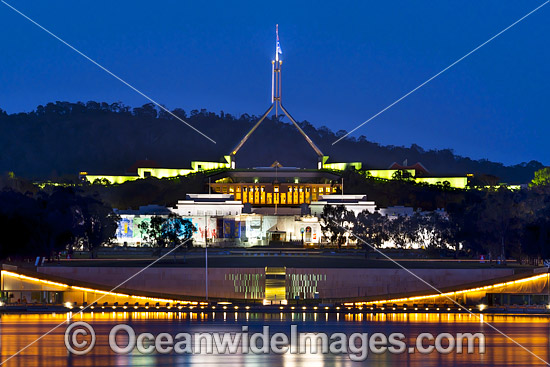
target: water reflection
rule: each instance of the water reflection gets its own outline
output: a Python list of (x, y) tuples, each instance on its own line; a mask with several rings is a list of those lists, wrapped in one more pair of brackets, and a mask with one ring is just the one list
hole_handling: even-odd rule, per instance
[[(371, 333), (380, 332), (387, 334), (397, 331), (406, 335), (408, 344), (412, 344), (417, 335), (424, 332), (436, 333), (483, 332), (486, 336), (486, 355), (457, 354), (441, 355), (434, 353), (429, 355), (409, 354), (394, 355), (387, 353), (377, 355), (371, 354), (363, 365), (374, 366), (495, 366), (519, 366), (540, 365), (540, 361), (508, 340), (502, 335), (480, 321), (479, 317), (469, 314), (402, 313), (372, 314), (367, 312), (358, 314), (346, 313), (337, 314), (321, 312), (309, 313), (295, 312), (291, 313), (221, 312), (176, 312), (97, 312), (73, 315), (73, 321), (87, 321), (94, 327), (97, 335), (96, 347), (87, 356), (75, 356), (68, 354), (63, 341), (63, 335), (67, 325), (68, 314), (18, 315), (0, 315), (0, 360), (4, 360), (59, 324), (65, 323), (3, 366), (130, 366), (134, 365), (147, 366), (173, 365), (230, 366), (246, 365), (259, 366), (348, 366), (360, 364), (350, 360), (347, 355), (300, 354), (266, 355), (243, 354), (231, 355), (158, 355), (142, 355), (136, 351), (126, 355), (117, 355), (110, 350), (108, 343), (109, 330), (116, 324), (123, 323), (131, 325), (137, 333), (148, 332), (155, 334), (166, 332), (174, 335), (180, 332), (238, 332), (244, 324), (248, 326), (251, 333), (260, 332), (263, 325), (270, 325), (272, 334), (278, 332), (290, 333), (290, 324), (297, 324), (300, 332), (343, 332), (349, 335), (355, 332)], [(484, 319), (544, 359), (549, 360), (549, 318), (544, 316), (529, 316), (483, 315)]]

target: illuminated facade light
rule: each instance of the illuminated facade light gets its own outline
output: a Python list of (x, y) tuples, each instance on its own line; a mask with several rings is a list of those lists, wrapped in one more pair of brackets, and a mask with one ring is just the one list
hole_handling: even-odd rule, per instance
[(484, 291), (501, 288), (507, 286), (529, 282), (536, 281), (540, 279), (547, 278), (547, 273), (541, 274), (503, 283), (497, 283), (490, 285), (479, 287), (466, 289), (443, 293), (437, 294), (430, 294), (426, 295), (409, 297), (394, 299), (384, 300), (380, 300), (356, 303), (356, 305), (363, 304), (370, 305), (374, 305), (386, 303), (396, 303), (410, 301), (417, 301), (422, 300), (433, 299), (439, 297), (449, 297), (458, 295)]
[[(5, 276), (46, 285), (66, 288), (66, 291), (72, 290), (76, 291), (80, 291), (88, 293), (100, 294), (106, 296), (110, 296), (124, 298), (130, 298), (153, 302), (176, 303), (178, 302), (184, 304), (197, 304), (197, 302), (184, 301), (180, 300), (175, 300), (152, 297), (120, 293), (110, 292), (102, 290), (70, 285), (29, 276), (5, 270), (0, 271), (1, 276)], [(67, 303), (70, 304), (70, 301), (64, 304), (67, 308)], [(72, 308), (72, 303), (70, 307)]]

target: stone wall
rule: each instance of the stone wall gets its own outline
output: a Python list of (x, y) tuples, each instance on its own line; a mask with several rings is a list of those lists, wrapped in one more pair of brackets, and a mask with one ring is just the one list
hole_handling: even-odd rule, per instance
[[(431, 291), (429, 286), (402, 269), (342, 269), (322, 268), (318, 269), (304, 268), (286, 268), (287, 297), (293, 298), (297, 295), (301, 298), (313, 298), (317, 291), (320, 298), (340, 298), (370, 296), (383, 296), (390, 294), (420, 291)], [(205, 293), (205, 268), (172, 268), (164, 267), (162, 268), (149, 268), (126, 283), (121, 287), (136, 290), (202, 297)], [(208, 272), (208, 281), (209, 296), (219, 298), (260, 299), (265, 298), (265, 268), (211, 268)], [(414, 273), (436, 288), (443, 288), (514, 275), (514, 269), (412, 269)], [(78, 267), (62, 266), (38, 268), (42, 273), (114, 287), (138, 272), (142, 268), (124, 267)]]

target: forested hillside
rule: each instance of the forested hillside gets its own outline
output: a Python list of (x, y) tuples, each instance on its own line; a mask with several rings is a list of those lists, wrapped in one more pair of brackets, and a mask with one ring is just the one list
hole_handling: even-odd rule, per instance
[[(174, 113), (215, 140), (214, 144), (168, 114), (149, 104), (136, 108), (131, 108), (120, 103), (91, 102), (84, 103), (57, 102), (38, 107), (30, 113), (8, 114), (0, 109), (0, 172), (12, 172), (21, 177), (45, 179), (65, 175), (76, 174), (80, 172), (123, 174), (135, 161), (146, 159), (153, 160), (163, 167), (188, 167), (191, 160), (218, 160), (232, 149), (257, 120), (259, 116), (245, 115), (237, 117), (222, 112), (218, 114), (204, 110), (193, 110), (188, 112), (175, 108)], [(382, 146), (363, 137), (346, 139), (332, 147), (331, 143), (346, 132), (334, 132), (323, 126), (317, 128), (307, 121), (303, 121), (299, 124), (325, 154), (330, 156), (332, 161), (362, 161), (365, 168), (386, 168), (393, 162), (403, 162), (406, 158), (409, 163), (422, 162), (434, 175), (449, 175), (471, 173), (493, 175), (508, 183), (525, 183), (531, 180), (534, 172), (543, 166), (540, 162), (532, 162), (509, 166), (484, 160), (475, 160), (454, 155), (452, 150), (425, 150), (414, 144), (410, 147)], [(278, 120), (273, 118), (265, 121), (244, 146), (237, 156), (237, 165), (241, 167), (269, 166), (275, 159), (285, 166), (315, 168), (317, 158), (314, 152), (291, 124), (285, 119)]]

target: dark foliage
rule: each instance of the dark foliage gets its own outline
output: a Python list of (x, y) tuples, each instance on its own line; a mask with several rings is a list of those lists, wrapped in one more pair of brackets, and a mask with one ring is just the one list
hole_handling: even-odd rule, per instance
[[(188, 167), (191, 160), (218, 160), (232, 149), (257, 120), (257, 116), (245, 114), (239, 117), (222, 112), (218, 114), (201, 109), (191, 111), (189, 115), (181, 109), (174, 109), (174, 113), (217, 141), (213, 144), (170, 115), (149, 104), (133, 109), (120, 103), (90, 102), (85, 103), (57, 102), (38, 107), (33, 112), (12, 114), (0, 113), (0, 172), (11, 171), (22, 177), (59, 179), (62, 175), (74, 175), (83, 170), (90, 172), (120, 174), (124, 172), (137, 160), (150, 159), (165, 167)], [(470, 173), (497, 176), (502, 182), (515, 183), (528, 183), (533, 177), (533, 172), (543, 167), (540, 163), (534, 161), (507, 167), (500, 163), (472, 159), (458, 156), (448, 149), (426, 151), (414, 143), (411, 147), (383, 146), (369, 141), (364, 137), (348, 138), (332, 147), (332, 142), (345, 133), (341, 131), (336, 133), (323, 126), (316, 128), (306, 120), (300, 126), (332, 161), (361, 161), (366, 168), (386, 168), (394, 161), (422, 162), (435, 175), (449, 175)], [(315, 167), (317, 156), (293, 126), (283, 120), (271, 118), (265, 121), (244, 146), (237, 156), (237, 165), (243, 167), (266, 166), (277, 160), (285, 166)]]
[(460, 199), (449, 203), (446, 207), (446, 212), (415, 213), (411, 216), (384, 217), (377, 213), (362, 212), (356, 217), (341, 206), (325, 206), (322, 217), (324, 235), (330, 242), (337, 243), (345, 238), (346, 229), (352, 229), (359, 239), (358, 244), (367, 249), (380, 246), (386, 241), (392, 241), (398, 248), (408, 248), (413, 244), (422, 244), (430, 255), (448, 255), (451, 251), (456, 257), (460, 249), (461, 256), (476, 257), (483, 254), (489, 260), (513, 258), (523, 263), (542, 265), (542, 260), (550, 258), (550, 185), (540, 187), (514, 191), (503, 187), (485, 190), (461, 190)]
[(41, 191), (34, 194), (29, 192), (24, 193), (11, 189), (0, 190), (0, 230), (2, 234), (0, 238), (0, 259), (9, 258), (17, 258), (26, 259), (38, 256), (50, 257), (61, 251), (71, 251), (76, 248), (88, 250), (93, 255), (101, 245), (107, 243), (114, 237), (118, 223), (118, 217), (113, 212), (112, 208), (94, 197), (81, 195), (71, 188), (55, 188), (51, 194)]

